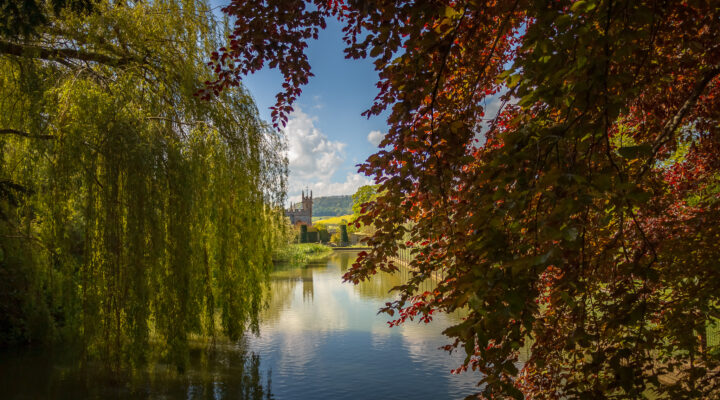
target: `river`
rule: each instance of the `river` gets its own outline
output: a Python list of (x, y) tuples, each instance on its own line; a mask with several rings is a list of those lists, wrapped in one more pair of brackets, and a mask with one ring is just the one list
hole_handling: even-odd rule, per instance
[(460, 320), (460, 315), (437, 315), (431, 324), (411, 322), (399, 327), (388, 328), (388, 315), (376, 313), (380, 307), (394, 298), (389, 289), (400, 283), (404, 270), (398, 275), (378, 274), (369, 281), (354, 285), (342, 282), (341, 276), (355, 260), (356, 252), (341, 251), (334, 253), (324, 261), (303, 266), (277, 266), (271, 277), (269, 306), (262, 314), (259, 336), (250, 335), (243, 344), (219, 345), (212, 354), (200, 350), (192, 351), (189, 370), (180, 376), (168, 366), (156, 365), (139, 374), (108, 377), (92, 366), (80, 368), (63, 357), (45, 352), (5, 354), (0, 358), (0, 390), (4, 399), (32, 399), (41, 398), (64, 399), (96, 398), (227, 399), (459, 399), (477, 391), (478, 374), (470, 372), (454, 375), (449, 372), (461, 363), (464, 354), (450, 354), (437, 348), (449, 342), (441, 333), (444, 328)]

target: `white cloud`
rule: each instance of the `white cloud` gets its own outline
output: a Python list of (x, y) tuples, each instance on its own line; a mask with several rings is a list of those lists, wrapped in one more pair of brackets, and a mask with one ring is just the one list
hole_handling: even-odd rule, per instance
[(345, 143), (330, 140), (314, 126), (316, 119), (305, 114), (302, 110), (298, 109), (292, 113), (286, 126), (283, 131), (288, 139), (288, 155), (291, 186), (294, 182), (302, 185), (301, 181), (307, 182), (321, 180), (333, 174), (342, 162)]
[(375, 146), (379, 146), (381, 141), (382, 141), (385, 136), (385, 134), (377, 130), (373, 130), (368, 134), (367, 139), (369, 142)]
[(332, 178), (341, 166), (346, 158), (345, 151), (346, 143), (331, 140), (315, 126), (316, 118), (309, 116), (298, 107), (291, 115), (284, 131), (288, 140), (289, 182), (289, 200), (295, 202), (300, 200), (300, 191), (306, 187), (312, 190), (315, 197), (322, 196), (352, 194), (361, 186), (372, 183), (369, 179), (356, 173), (347, 173), (344, 182), (332, 182)]
[(290, 181), (289, 201), (294, 202), (298, 202), (301, 200), (300, 191), (305, 189), (307, 186), (313, 193), (313, 197), (354, 194), (358, 188), (365, 185), (369, 185), (373, 183), (368, 177), (355, 173), (348, 173), (344, 182), (336, 182), (322, 181), (316, 182), (302, 186), (302, 183), (296, 187)]

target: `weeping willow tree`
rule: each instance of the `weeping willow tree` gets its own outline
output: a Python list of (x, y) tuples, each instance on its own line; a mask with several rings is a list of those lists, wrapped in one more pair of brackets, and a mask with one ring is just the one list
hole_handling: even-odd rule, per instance
[(239, 337), (249, 328), (256, 330), (275, 237), (282, 221), (277, 209), (284, 199), (287, 164), (283, 154), (284, 141), (259, 119), (254, 102), (245, 90), (237, 86), (207, 102), (195, 95), (209, 75), (206, 64), (221, 35), (207, 3), (193, 0), (158, 0), (139, 2), (96, 1), (90, 12), (61, 11), (32, 38), (1, 38), (0, 45), (0, 279), (1, 335), (3, 340), (78, 340), (87, 353), (114, 362), (142, 362), (153, 342), (159, 343), (169, 358), (181, 366), (186, 361), (189, 340), (193, 335)]

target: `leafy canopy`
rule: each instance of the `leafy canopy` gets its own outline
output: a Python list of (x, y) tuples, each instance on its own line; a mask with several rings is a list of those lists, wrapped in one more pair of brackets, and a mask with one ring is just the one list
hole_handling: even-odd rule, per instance
[(352, 197), (353, 202), (352, 205), (352, 210), (355, 217), (356, 218), (364, 213), (363, 210), (363, 205), (371, 201), (376, 199), (378, 195), (377, 190), (377, 186), (373, 185), (365, 185), (360, 187)]
[[(709, 0), (663, 1), (647, 0), (517, 0), (369, 1), (235, 0), (223, 10), (235, 19), (229, 42), (211, 57), (217, 78), (208, 83), (207, 95), (235, 86), (242, 75), (267, 66), (281, 70), (286, 79), (273, 112), (276, 127), (282, 124), (311, 72), (304, 50), (330, 17), (342, 22), (347, 58), (372, 58), (379, 73), (378, 93), (367, 117), (390, 109), (389, 129), (381, 150), (359, 168), (374, 179), (381, 196), (366, 206), (361, 222), (376, 226), (369, 250), (344, 277), (356, 283), (379, 271), (396, 271), (390, 258), (408, 247), (414, 255), (414, 276), (396, 289), (400, 297), (382, 309), (400, 322), (417, 317), (429, 322), (433, 312), (468, 308), (469, 318), (444, 332), (468, 355), (460, 369), (480, 370), (484, 398), (643, 398), (652, 390), (664, 398), (717, 398), (720, 394), (720, 349), (707, 340), (707, 326), (719, 316), (720, 204), (720, 2)], [(446, 277), (431, 291), (419, 291), (420, 283), (437, 272)], [(522, 347), (530, 348), (519, 372), (516, 364)]]
[(226, 91), (208, 103), (194, 96), (210, 76), (205, 64), (220, 38), (209, 4), (187, 0), (165, 0), (148, 2), (97, 1), (89, 14), (79, 14), (64, 8), (31, 38), (0, 37), (0, 184), (1, 192), (0, 247), (6, 255), (0, 261), (2, 302), (7, 312), (0, 315), (0, 339), (29, 341), (54, 340), (79, 341), (86, 353), (114, 362), (143, 362), (152, 341), (159, 344), (169, 360), (182, 367), (188, 358), (188, 342), (193, 335), (238, 339), (248, 327), (256, 329), (274, 246), (283, 217), (277, 212), (284, 199), (286, 169), (282, 140), (261, 121), (250, 95), (239, 87)]

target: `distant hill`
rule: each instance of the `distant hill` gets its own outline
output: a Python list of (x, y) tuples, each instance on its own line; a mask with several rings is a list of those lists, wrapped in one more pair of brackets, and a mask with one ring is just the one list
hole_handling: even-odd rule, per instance
[(345, 195), (343, 196), (337, 196), (317, 197), (313, 198), (313, 216), (340, 216), (350, 214), (352, 214), (352, 195)]

